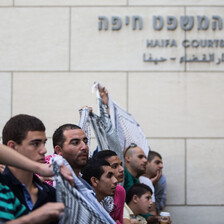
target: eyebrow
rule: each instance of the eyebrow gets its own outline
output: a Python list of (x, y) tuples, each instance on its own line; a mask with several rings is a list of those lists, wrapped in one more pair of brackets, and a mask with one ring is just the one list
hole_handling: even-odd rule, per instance
[(70, 140), (70, 142), (75, 141), (79, 141), (87, 139), (87, 137), (83, 137), (85, 138), (74, 138)]
[[(41, 139), (34, 139), (29, 142), (42, 142), (43, 140)], [(46, 139), (44, 139), (44, 143), (45, 142), (47, 141), (47, 137)]]
[(163, 163), (163, 161), (159, 160), (155, 160), (156, 163)]

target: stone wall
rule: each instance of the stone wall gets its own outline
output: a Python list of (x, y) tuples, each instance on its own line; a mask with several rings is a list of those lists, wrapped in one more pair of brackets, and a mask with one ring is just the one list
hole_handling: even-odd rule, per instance
[[(173, 224), (205, 223), (223, 224), (222, 216), (224, 212), (224, 181), (222, 156), (224, 156), (224, 59), (224, 47), (221, 42), (224, 38), (224, 28), (212, 30), (213, 16), (220, 15), (223, 21), (224, 2), (220, 0), (194, 1), (138, 0), (0, 0), (0, 9), (0, 131), (11, 116), (20, 113), (32, 114), (42, 119), (46, 126), (49, 140), (47, 144), (50, 154), (52, 150), (51, 137), (53, 132), (59, 125), (69, 122), (77, 123), (79, 119), (78, 110), (82, 105), (91, 105), (96, 112), (96, 95), (91, 93), (91, 87), (94, 81), (98, 81), (107, 87), (113, 99), (122, 107), (128, 110), (137, 120), (146, 134), (151, 149), (159, 152), (163, 155), (164, 169), (167, 179), (168, 200), (166, 209), (172, 213)], [(181, 28), (180, 16), (191, 16), (195, 19), (192, 29), (188, 31)], [(161, 30), (155, 30), (153, 26), (153, 16), (162, 16), (165, 24)], [(206, 30), (198, 29), (198, 16), (206, 16), (209, 22), (209, 26)], [(167, 16), (174, 16), (177, 21), (177, 28), (168, 31)], [(217, 41), (206, 47), (195, 47), (198, 40), (208, 40)], [(103, 16), (108, 19), (108, 29), (104, 30), (104, 23), (98, 18)], [(142, 29), (139, 22), (132, 23), (133, 16), (139, 16), (142, 20)], [(184, 47), (183, 40), (188, 40), (194, 46)], [(118, 27), (119, 18), (122, 24), (118, 30), (112, 29)], [(118, 18), (113, 25), (112, 17)], [(157, 41), (160, 46), (151, 46)], [(202, 27), (207, 26), (203, 21)], [(176, 45), (171, 46), (174, 40)]]

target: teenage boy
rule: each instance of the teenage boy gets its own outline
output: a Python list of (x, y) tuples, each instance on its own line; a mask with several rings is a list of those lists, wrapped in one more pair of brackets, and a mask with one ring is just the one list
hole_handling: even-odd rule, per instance
[[(122, 163), (120, 159), (114, 151), (110, 150), (104, 150), (99, 152), (93, 157), (99, 159), (103, 159), (107, 161), (110, 165), (114, 172), (114, 175), (115, 177), (118, 181), (118, 183), (122, 183), (124, 179), (124, 169), (122, 165)], [(114, 196), (113, 197), (114, 204), (113, 209), (110, 213), (111, 217), (115, 220), (117, 224), (122, 223), (123, 223), (123, 210), (125, 202), (125, 192), (124, 188), (120, 185), (117, 185)]]
[(152, 201), (151, 197), (152, 195), (152, 191), (150, 187), (144, 184), (139, 183), (135, 183), (127, 192), (126, 197), (126, 203), (124, 208), (123, 223), (126, 224), (134, 223), (137, 224), (141, 223), (142, 224), (147, 224), (147, 221), (139, 214), (148, 214), (152, 205)]
[[(43, 123), (37, 118), (33, 116), (22, 114), (13, 117), (7, 122), (3, 129), (2, 137), (4, 146), (6, 145), (21, 154), (36, 162), (43, 163), (45, 162), (45, 155), (46, 151), (45, 144), (47, 140), (45, 132), (45, 127)], [(14, 194), (26, 208), (25, 214), (27, 214), (31, 211), (36, 209), (48, 202), (55, 202), (56, 198), (55, 189), (47, 184), (41, 182), (37, 176), (32, 172), (16, 168), (12, 166), (9, 166), (4, 169), (3, 176), (5, 184), (8, 185)]]

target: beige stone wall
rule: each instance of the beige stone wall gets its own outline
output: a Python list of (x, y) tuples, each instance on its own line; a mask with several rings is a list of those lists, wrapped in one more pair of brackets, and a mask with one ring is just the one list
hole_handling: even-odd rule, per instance
[[(218, 60), (224, 52), (224, 48), (184, 48), (180, 45), (183, 39), (224, 39), (224, 29), (213, 31), (210, 26), (207, 31), (197, 31), (197, 22), (191, 31), (186, 32), (180, 28), (179, 22), (177, 29), (173, 31), (167, 31), (166, 26), (160, 31), (155, 31), (152, 26), (152, 15), (173, 16), (179, 19), (183, 15), (195, 16), (204, 15), (211, 19), (213, 15), (223, 16), (224, 8), (224, 2), (220, 0), (192, 1), (179, 1), (115, 0), (0, 0), (0, 9), (0, 131), (11, 116), (20, 113), (32, 114), (42, 119), (46, 126), (49, 140), (47, 144), (50, 153), (52, 149), (51, 137), (53, 132), (59, 125), (69, 122), (77, 123), (79, 119), (78, 110), (82, 105), (92, 105), (96, 112), (96, 95), (91, 93), (91, 87), (94, 81), (98, 81), (107, 87), (113, 99), (122, 107), (128, 110), (138, 121), (145, 133), (152, 150), (158, 151), (163, 155), (164, 163), (164, 172), (167, 178), (168, 204), (166, 209), (172, 213), (173, 224), (212, 224), (222, 224), (224, 209), (224, 166), (222, 160), (224, 153), (224, 62), (218, 64)], [(178, 47), (174, 48), (146, 48), (146, 39), (176, 39)], [(211, 54), (215, 54), (215, 61), (206, 63), (179, 63), (184, 54), (199, 56)], [(143, 16), (143, 30), (132, 30), (130, 25), (124, 25), (124, 17), (135, 15)], [(163, 57), (168, 58), (176, 56), (176, 60), (168, 60), (157, 64), (142, 61), (143, 53), (151, 54), (157, 58)], [(112, 31), (111, 16), (119, 16), (123, 20), (122, 28), (118, 31)], [(98, 29), (98, 16), (106, 16), (109, 20), (109, 27), (107, 31)], [(93, 138), (93, 145), (97, 144)]]

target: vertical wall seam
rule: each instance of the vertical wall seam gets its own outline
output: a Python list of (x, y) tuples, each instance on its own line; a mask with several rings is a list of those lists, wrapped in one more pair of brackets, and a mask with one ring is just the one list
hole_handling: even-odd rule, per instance
[(185, 184), (184, 188), (186, 189), (184, 189), (185, 195), (185, 205), (187, 205), (187, 139), (186, 138), (184, 139), (185, 145), (184, 147), (185, 151), (185, 155), (184, 153), (185, 159)]
[(127, 84), (126, 90), (127, 88), (126, 95), (126, 106), (128, 113), (129, 111), (129, 96), (128, 98), (129, 94), (129, 72), (127, 72), (126, 75), (126, 86)]
[(15, 73), (11, 72), (11, 108), (10, 117), (14, 116), (13, 115), (13, 82), (14, 74)]
[(69, 25), (68, 23), (69, 27), (69, 31), (68, 32), (69, 38), (68, 49), (69, 47), (68, 52), (69, 50), (68, 55), (68, 61), (69, 59), (68, 66), (68, 70), (71, 71), (71, 32), (72, 34), (71, 27), (71, 21), (72, 17), (71, 19), (72, 15), (72, 12), (71, 14), (72, 9), (70, 6), (69, 11)]
[[(187, 72), (187, 65), (185, 60), (184, 65), (184, 71)], [(184, 34), (184, 39), (186, 39), (187, 33), (185, 32), (187, 32), (185, 29)], [(184, 16), (186, 16), (186, 6), (184, 6)], [(186, 54), (186, 47), (184, 47), (184, 57)]]

